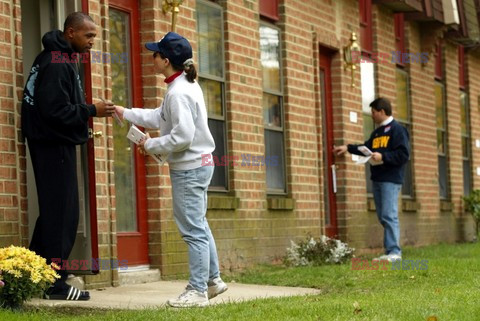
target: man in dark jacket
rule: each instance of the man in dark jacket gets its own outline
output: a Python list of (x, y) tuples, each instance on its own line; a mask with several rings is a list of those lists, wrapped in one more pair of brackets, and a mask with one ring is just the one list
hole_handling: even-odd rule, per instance
[[(405, 166), (409, 158), (409, 136), (407, 130), (392, 118), (392, 110), (390, 102), (384, 98), (378, 98), (370, 104), (372, 114), (372, 118), (377, 127), (372, 133), (369, 139), (363, 144), (372, 152), (371, 157), (371, 178), (373, 185), (373, 194), (378, 218), (384, 229), (384, 242), (385, 254), (377, 259), (384, 260), (392, 261), (401, 259), (400, 236), (400, 232), (398, 216), (398, 197), (404, 178)], [(334, 147), (334, 152), (338, 155), (342, 155), (348, 150), (349, 153), (365, 156), (359, 149), (359, 145), (350, 144)]]
[[(114, 113), (114, 104), (102, 102), (94, 104), (86, 104), (78, 67), (92, 47), (96, 32), (96, 26), (90, 16), (80, 12), (69, 14), (64, 25), (64, 31), (57, 30), (46, 33), (42, 39), (44, 49), (36, 58), (32, 66), (24, 91), (22, 106), (22, 132), (26, 138), (31, 157), (38, 195), (39, 212), (29, 249), (46, 258), (49, 263), (54, 259), (67, 260), (74, 245), (79, 217), (79, 199), (77, 177), (77, 166), (76, 145), (84, 144), (88, 138), (88, 121), (90, 117), (108, 117)], [(66, 284), (67, 275), (65, 270), (59, 270), (60, 278), (45, 294), (46, 299), (89, 300), (89, 294)]]

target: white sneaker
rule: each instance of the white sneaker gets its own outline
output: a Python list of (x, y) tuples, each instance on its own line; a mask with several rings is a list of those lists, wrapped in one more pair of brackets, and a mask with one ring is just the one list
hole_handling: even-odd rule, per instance
[(224, 281), (219, 277), (213, 279), (208, 281), (208, 299), (211, 299), (223, 293), (228, 290), (228, 287)]
[(189, 286), (188, 285), (184, 292), (177, 298), (171, 299), (167, 301), (167, 304), (173, 307), (181, 308), (186, 307), (201, 307), (209, 305), (209, 301), (207, 297), (207, 292), (200, 292), (194, 289)]
[(398, 260), (402, 260), (402, 256), (399, 254), (390, 254), (386, 255), (383, 255), (377, 258), (373, 259), (373, 261), (386, 261), (390, 262), (390, 263)]

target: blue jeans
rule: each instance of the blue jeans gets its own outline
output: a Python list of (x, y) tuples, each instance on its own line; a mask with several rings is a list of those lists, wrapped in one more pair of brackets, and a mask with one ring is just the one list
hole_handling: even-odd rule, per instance
[(373, 181), (373, 192), (377, 215), (380, 222), (384, 228), (384, 246), (386, 254), (397, 254), (401, 255), (400, 240), (400, 230), (398, 216), (398, 196), (401, 188), (401, 184), (399, 184), (388, 182), (377, 182)]
[(214, 166), (203, 166), (198, 168), (189, 170), (170, 170), (170, 175), (172, 186), (173, 208), (174, 218), (183, 240), (187, 243), (190, 275), (189, 284), (198, 291), (203, 292), (207, 290), (207, 284), (208, 280), (219, 276), (219, 266), (217, 252), (215, 242), (206, 218), (207, 204), (207, 189), (213, 175)]

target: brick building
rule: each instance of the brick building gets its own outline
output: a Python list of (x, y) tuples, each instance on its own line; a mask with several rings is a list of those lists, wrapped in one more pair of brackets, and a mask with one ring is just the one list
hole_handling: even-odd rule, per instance
[[(480, 0), (359, 0), (183, 0), (176, 21), (176, 30), (191, 41), (209, 112), (209, 124), (217, 145), (214, 157), (219, 160), (209, 192), (208, 218), (216, 239), (223, 271), (238, 270), (256, 263), (276, 261), (283, 256), (290, 241), (302, 239), (308, 234), (337, 236), (359, 249), (377, 251), (382, 247), (383, 230), (376, 218), (367, 168), (354, 164), (350, 158), (334, 158), (331, 152), (333, 145), (363, 141), (373, 128), (368, 104), (375, 96), (385, 96), (393, 102), (394, 117), (407, 127), (411, 136), (412, 154), (400, 200), (401, 244), (418, 246), (442, 242), (470, 241), (473, 237), (473, 222), (463, 206), (462, 197), (480, 186), (480, 118), (478, 114), (480, 99), (480, 37), (479, 22)], [(161, 0), (37, 0), (0, 0), (0, 246), (28, 244), (37, 213), (35, 186), (27, 150), (20, 129), (20, 109), (24, 82), (34, 58), (41, 49), (41, 37), (48, 29), (61, 28), (68, 12), (82, 10), (89, 13), (99, 27), (90, 63), (83, 64), (85, 90), (89, 101), (102, 97), (121, 105), (148, 108), (158, 107), (166, 88), (160, 75), (154, 75), (151, 54), (142, 46), (145, 42), (157, 40), (171, 28), (171, 13), (163, 13)], [(130, 271), (160, 270), (163, 276), (187, 274), (187, 249), (180, 237), (172, 218), (171, 192), (167, 166), (161, 167), (151, 158), (140, 156), (125, 138), (127, 127), (119, 127), (113, 120), (95, 119), (92, 123), (92, 137), (87, 145), (78, 148), (82, 217), (72, 259), (127, 260)], [(102, 268), (99, 274), (86, 273), (87, 287), (117, 285), (123, 274), (114, 269)], [(354, 32), (361, 48), (352, 59), (344, 53)], [(345, 69), (346, 61), (354, 62)]]

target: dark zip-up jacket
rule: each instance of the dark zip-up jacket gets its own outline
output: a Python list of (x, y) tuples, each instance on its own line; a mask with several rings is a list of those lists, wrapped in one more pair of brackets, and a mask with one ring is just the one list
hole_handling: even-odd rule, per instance
[(70, 144), (84, 144), (88, 138), (88, 117), (96, 115), (96, 107), (85, 103), (85, 96), (83, 91), (77, 63), (79, 59), (74, 59), (78, 55), (64, 38), (62, 31), (56, 30), (45, 34), (42, 39), (44, 49), (36, 58), (32, 66), (24, 91), (21, 116), (22, 130), (24, 136), (28, 139), (47, 142)]
[[(403, 184), (405, 168), (405, 165), (409, 159), (409, 134), (405, 127), (400, 124), (397, 121), (393, 120), (386, 125), (379, 127), (373, 131), (369, 139), (363, 144), (373, 152), (378, 152), (382, 154), (383, 165), (371, 165), (371, 180), (379, 182), (390, 182), (399, 184)], [(360, 145), (348, 144), (348, 150), (350, 154), (364, 155), (357, 149)]]

